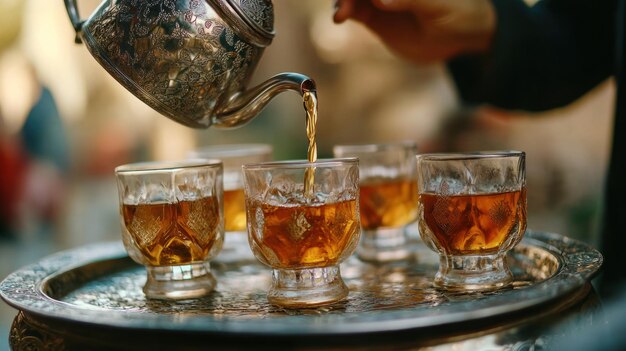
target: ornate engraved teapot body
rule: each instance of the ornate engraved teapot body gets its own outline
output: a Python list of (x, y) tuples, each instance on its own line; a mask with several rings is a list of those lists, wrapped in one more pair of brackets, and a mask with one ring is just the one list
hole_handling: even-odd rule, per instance
[(274, 35), (273, 26), (273, 8), (271, 0), (104, 0), (86, 21), (80, 20), (75, 0), (64, 0), (70, 18), (77, 34), (76, 41), (84, 43), (97, 61), (119, 82), (132, 93), (157, 111), (174, 120), (190, 127), (205, 128), (212, 126), (231, 127), (238, 126), (254, 118), (275, 95), (286, 90), (294, 90), (302, 94), (306, 91), (315, 90), (315, 84), (309, 77), (295, 73), (281, 73), (253, 88), (245, 89), (265, 47), (270, 44)]

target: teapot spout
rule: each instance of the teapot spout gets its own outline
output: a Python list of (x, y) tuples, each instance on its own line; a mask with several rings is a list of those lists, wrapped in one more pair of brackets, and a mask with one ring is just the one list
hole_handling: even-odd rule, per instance
[(212, 123), (214, 127), (230, 128), (244, 125), (257, 116), (270, 100), (280, 93), (289, 90), (295, 91), (302, 95), (306, 92), (316, 91), (316, 86), (314, 81), (310, 78), (302, 74), (289, 72), (278, 74), (261, 83), (255, 87), (233, 96), (223, 109), (216, 114)]

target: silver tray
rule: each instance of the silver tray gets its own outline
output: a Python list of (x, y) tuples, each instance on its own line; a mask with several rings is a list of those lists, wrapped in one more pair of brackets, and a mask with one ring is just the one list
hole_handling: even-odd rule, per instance
[(345, 336), (356, 337), (378, 333), (415, 332), (439, 329), (450, 325), (457, 329), (494, 318), (502, 320), (528, 309), (540, 309), (566, 299), (587, 284), (601, 266), (602, 256), (598, 251), (583, 243), (557, 234), (530, 231), (508, 257), (515, 279), (512, 287), (492, 293), (449, 293), (433, 288), (431, 282), (437, 268), (437, 257), (424, 246), (418, 248), (418, 263), (372, 266), (352, 258), (342, 265), (342, 276), (351, 290), (347, 300), (328, 307), (296, 310), (281, 309), (268, 304), (265, 297), (270, 277), (269, 269), (253, 262), (234, 265), (211, 265), (219, 282), (216, 291), (206, 298), (179, 302), (146, 300), (141, 290), (145, 280), (145, 270), (128, 258), (120, 242), (97, 244), (57, 253), (11, 274), (0, 284), (0, 295), (8, 304), (29, 315), (54, 321), (128, 330), (209, 335), (290, 337)]

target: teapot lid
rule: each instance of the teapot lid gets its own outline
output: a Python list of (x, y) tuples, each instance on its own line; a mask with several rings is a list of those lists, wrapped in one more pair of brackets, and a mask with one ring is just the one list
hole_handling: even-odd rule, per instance
[(275, 34), (273, 26), (274, 19), (273, 10), (273, 6), (271, 0), (209, 0), (215, 9), (220, 11), (223, 16), (231, 25), (235, 31), (247, 41), (252, 44), (264, 47), (270, 44)]

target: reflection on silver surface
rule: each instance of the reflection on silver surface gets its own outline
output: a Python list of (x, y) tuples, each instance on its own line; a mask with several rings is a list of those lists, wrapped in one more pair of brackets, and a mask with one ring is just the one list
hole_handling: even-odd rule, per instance
[(211, 296), (201, 299), (176, 302), (146, 300), (141, 291), (146, 272), (130, 260), (119, 243), (94, 245), (56, 254), (12, 274), (0, 284), (0, 293), (5, 301), (24, 312), (68, 321), (126, 328), (181, 331), (265, 333), (278, 337), (282, 335), (348, 335), (372, 332), (390, 332), (450, 325), (455, 322), (457, 328), (485, 318), (501, 317), (554, 300), (559, 300), (584, 286), (602, 264), (601, 254), (587, 245), (556, 234), (529, 233), (509, 256), (516, 280), (512, 288), (495, 292), (467, 294), (442, 292), (433, 288), (431, 282), (437, 267), (436, 257), (424, 248), (420, 250), (419, 263), (411, 265), (398, 264), (375, 267), (352, 258), (342, 266), (344, 277), (351, 291), (348, 299), (329, 307), (297, 310), (285, 310), (268, 304), (265, 295), (270, 276), (268, 268), (255, 264), (216, 266), (218, 287)]
[(270, 44), (274, 36), (273, 23), (274, 19), (272, 2), (264, 0), (216, 0), (202, 1), (176, 0), (151, 2), (122, 0), (102, 2), (91, 16), (84, 20), (80, 18), (75, 0), (65, 0), (66, 9), (76, 32), (76, 42), (84, 42), (95, 59), (122, 85), (141, 100), (162, 114), (182, 124), (197, 128), (206, 128), (212, 125), (230, 127), (244, 124), (255, 117), (274, 96), (286, 90), (293, 90), (301, 93), (316, 90), (314, 82), (306, 76), (295, 73), (279, 74), (248, 90), (247, 85), (263, 53), (265, 47)]

